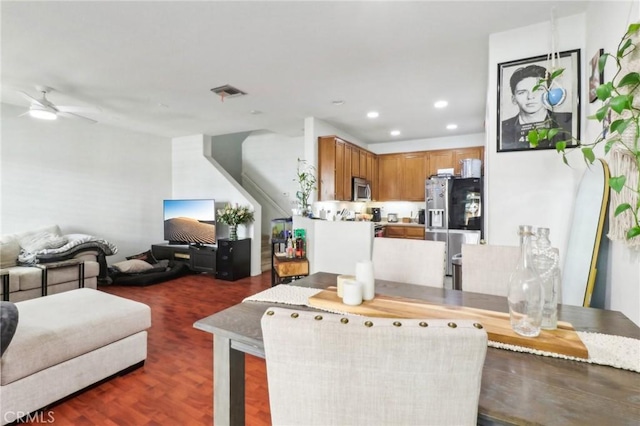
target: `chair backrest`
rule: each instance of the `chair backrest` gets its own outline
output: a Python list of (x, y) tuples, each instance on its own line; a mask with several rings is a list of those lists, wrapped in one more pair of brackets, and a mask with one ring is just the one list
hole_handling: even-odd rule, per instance
[(507, 296), (508, 290), (509, 277), (514, 270), (518, 261), (521, 249), (517, 246), (485, 245), (478, 245), (462, 244), (462, 290), (466, 291), (503, 296)]
[(390, 238), (374, 238), (372, 258), (375, 278), (379, 279), (436, 287), (443, 287), (446, 263), (445, 242), (437, 241)]
[(268, 308), (261, 321), (265, 350), (272, 425), (476, 425), (477, 413), (483, 366), (487, 348), (487, 333), (468, 320), (406, 319), (377, 318), (314, 312), (281, 308)]

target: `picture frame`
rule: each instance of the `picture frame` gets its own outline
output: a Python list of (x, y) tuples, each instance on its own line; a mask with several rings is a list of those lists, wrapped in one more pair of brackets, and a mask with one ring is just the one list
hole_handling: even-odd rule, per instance
[[(553, 149), (558, 141), (566, 141), (566, 148), (577, 146), (580, 135), (580, 48), (557, 53), (555, 57), (555, 69), (564, 68), (563, 73), (555, 79), (552, 85), (553, 93), (546, 94), (546, 90), (540, 86), (534, 94), (533, 88), (551, 67), (552, 62), (550, 56), (542, 55), (497, 64), (497, 152), (530, 151)], [(550, 140), (542, 140), (536, 147), (532, 147), (528, 140), (528, 132), (534, 128), (556, 127), (562, 130)]]
[(601, 85), (604, 84), (604, 73), (599, 71), (598, 65), (600, 57), (604, 55), (604, 49), (601, 48), (592, 58), (590, 62), (591, 70), (589, 81), (589, 102), (592, 103), (596, 101), (597, 99), (596, 89)]

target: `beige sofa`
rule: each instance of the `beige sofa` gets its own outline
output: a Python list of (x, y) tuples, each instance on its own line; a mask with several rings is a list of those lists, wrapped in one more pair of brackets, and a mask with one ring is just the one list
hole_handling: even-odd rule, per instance
[[(16, 303), (19, 316), (15, 332), (0, 360), (0, 424), (4, 425), (16, 420), (117, 373), (142, 364), (147, 356), (147, 330), (151, 325), (151, 312), (147, 305), (100, 291), (84, 288)], [(55, 410), (44, 412), (46, 420), (51, 415), (55, 421)]]
[[(57, 224), (31, 231), (0, 236), (0, 265), (3, 283), (0, 287), (0, 298), (14, 302), (22, 301), (43, 296), (43, 279), (46, 278), (45, 293), (49, 295), (79, 288), (83, 280), (84, 287), (96, 289), (101, 271), (100, 256), (104, 261), (105, 247), (109, 254), (113, 254), (115, 246), (108, 247), (92, 238), (79, 234), (63, 235)], [(63, 266), (54, 266), (69, 259), (79, 259), (79, 263)], [(19, 257), (32, 262), (32, 265), (23, 266), (19, 265)], [(5, 284), (8, 280), (9, 293), (5, 296)], [(106, 262), (102, 269), (106, 269)], [(46, 267), (46, 272), (41, 268)]]

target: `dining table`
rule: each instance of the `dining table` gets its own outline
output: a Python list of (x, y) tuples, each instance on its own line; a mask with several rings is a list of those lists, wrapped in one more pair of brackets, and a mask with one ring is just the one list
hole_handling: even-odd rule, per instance
[[(640, 373), (610, 366), (492, 347), (488, 347), (482, 374), (482, 381), (478, 410), (478, 425), (640, 425)], [(260, 319), (269, 306), (293, 307), (284, 303), (245, 301), (195, 322), (194, 328), (213, 334), (213, 412), (215, 425), (245, 425), (245, 353), (265, 358)], [(430, 303), (474, 308), (499, 312), (508, 312), (508, 303), (505, 297), (449, 289), (415, 285), (389, 281), (375, 280), (375, 294), (420, 300)], [(575, 330), (640, 339), (640, 328), (622, 313), (615, 311), (567, 305), (558, 305), (558, 319), (570, 323)], [(336, 285), (338, 274), (318, 272), (289, 284), (294, 286), (325, 289)], [(295, 306), (295, 309), (317, 310), (309, 306)]]

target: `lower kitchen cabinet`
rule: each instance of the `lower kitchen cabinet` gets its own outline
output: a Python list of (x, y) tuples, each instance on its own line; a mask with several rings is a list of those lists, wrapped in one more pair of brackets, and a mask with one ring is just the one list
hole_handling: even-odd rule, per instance
[(233, 281), (250, 276), (251, 264), (251, 239), (247, 238), (237, 240), (219, 239), (218, 244), (216, 260), (216, 278), (222, 280)]
[(422, 226), (394, 226), (387, 225), (385, 228), (385, 237), (391, 238), (395, 238), (418, 239), (423, 240), (425, 237), (425, 228)]

